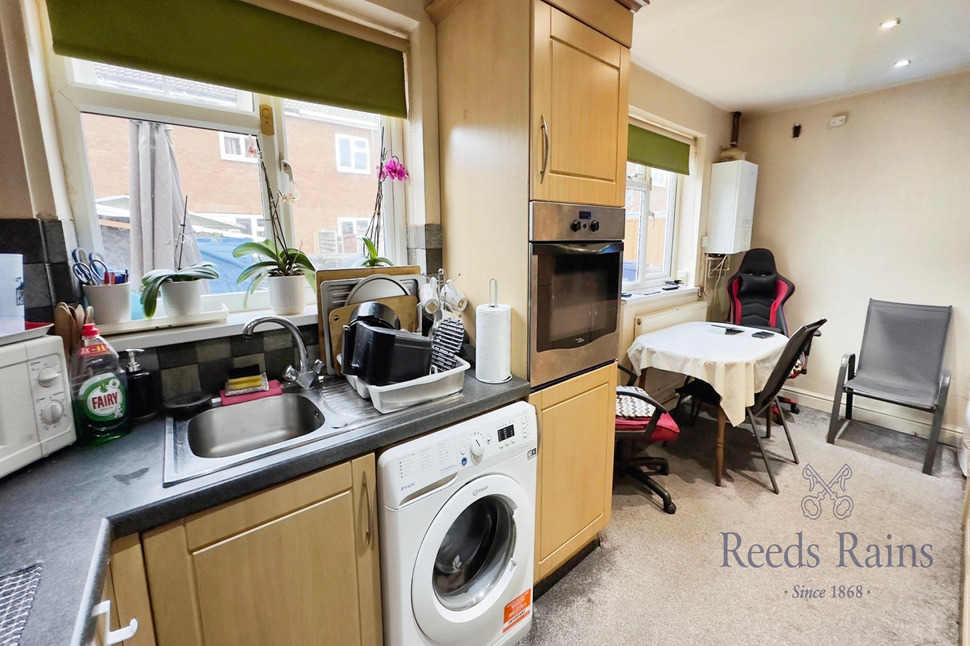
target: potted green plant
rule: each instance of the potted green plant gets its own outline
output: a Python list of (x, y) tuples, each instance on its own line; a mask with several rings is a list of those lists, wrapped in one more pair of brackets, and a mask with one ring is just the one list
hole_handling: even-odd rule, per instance
[(234, 257), (254, 256), (255, 261), (240, 273), (236, 282), (240, 284), (250, 281), (244, 300), (244, 307), (248, 307), (248, 298), (265, 279), (269, 288), (271, 304), (274, 313), (283, 316), (295, 315), (303, 312), (306, 303), (304, 281), (314, 286), (315, 268), (307, 256), (298, 248), (288, 246), (279, 213), (279, 202), (284, 199), (295, 202), (296, 196), (292, 194), (285, 196), (280, 192), (274, 197), (269, 182), (261, 150), (256, 142), (254, 151), (257, 155), (268, 198), (273, 237), (261, 242), (253, 241), (240, 244), (233, 251)]
[(210, 262), (199, 262), (186, 267), (181, 267), (184, 245), (192, 242), (186, 240), (185, 231), (187, 215), (187, 197), (183, 207), (183, 216), (179, 233), (173, 241), (174, 247), (174, 261), (175, 269), (157, 269), (147, 272), (143, 277), (141, 283), (141, 304), (146, 318), (152, 318), (156, 311), (159, 291), (165, 304), (166, 315), (170, 318), (198, 314), (202, 312), (201, 297), (201, 280), (218, 278), (220, 274), (216, 266)]

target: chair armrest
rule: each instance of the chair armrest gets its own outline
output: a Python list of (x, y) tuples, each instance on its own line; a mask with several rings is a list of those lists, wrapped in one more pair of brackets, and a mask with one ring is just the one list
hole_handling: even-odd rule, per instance
[[(617, 395), (622, 396), (630, 397), (644, 401), (654, 406), (659, 413), (660, 414), (669, 412), (656, 400), (652, 397), (643, 393), (633, 390), (629, 387), (623, 386), (619, 386), (617, 389)], [(657, 411), (654, 416), (658, 416)]]
[(854, 377), (856, 373), (855, 368), (856, 360), (856, 356), (854, 353), (844, 354), (841, 363), (840, 370), (840, 374), (844, 374), (846, 379), (850, 379)]

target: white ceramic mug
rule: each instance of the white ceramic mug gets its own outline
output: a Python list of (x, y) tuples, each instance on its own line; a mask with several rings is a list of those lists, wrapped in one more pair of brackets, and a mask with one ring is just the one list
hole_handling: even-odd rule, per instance
[(431, 315), (438, 311), (441, 305), (438, 294), (437, 285), (437, 279), (431, 277), (428, 282), (420, 287), (420, 302), (425, 312)]
[(453, 280), (449, 279), (445, 284), (441, 293), (441, 299), (443, 303), (449, 307), (452, 311), (459, 312), (463, 311), (467, 305), (467, 300), (463, 293), (458, 289)]
[(111, 285), (84, 285), (83, 290), (89, 305), (93, 307), (96, 323), (102, 324), (126, 322), (131, 320), (130, 295), (130, 284), (123, 283)]

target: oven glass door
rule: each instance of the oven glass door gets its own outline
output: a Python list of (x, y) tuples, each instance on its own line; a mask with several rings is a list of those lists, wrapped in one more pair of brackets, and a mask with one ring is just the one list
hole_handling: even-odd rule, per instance
[(622, 265), (622, 242), (609, 243), (533, 243), (532, 252), (535, 257), (535, 300), (532, 313), (535, 318), (535, 351), (539, 353), (550, 350), (581, 348), (617, 331), (620, 288), (620, 269)]

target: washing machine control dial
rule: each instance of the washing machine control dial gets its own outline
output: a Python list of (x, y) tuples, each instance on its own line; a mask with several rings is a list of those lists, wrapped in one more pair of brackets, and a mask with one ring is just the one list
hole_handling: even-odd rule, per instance
[(475, 434), (472, 438), (469, 445), (469, 449), (472, 457), (475, 462), (480, 462), (484, 454), (485, 444), (484, 438), (480, 434)]

